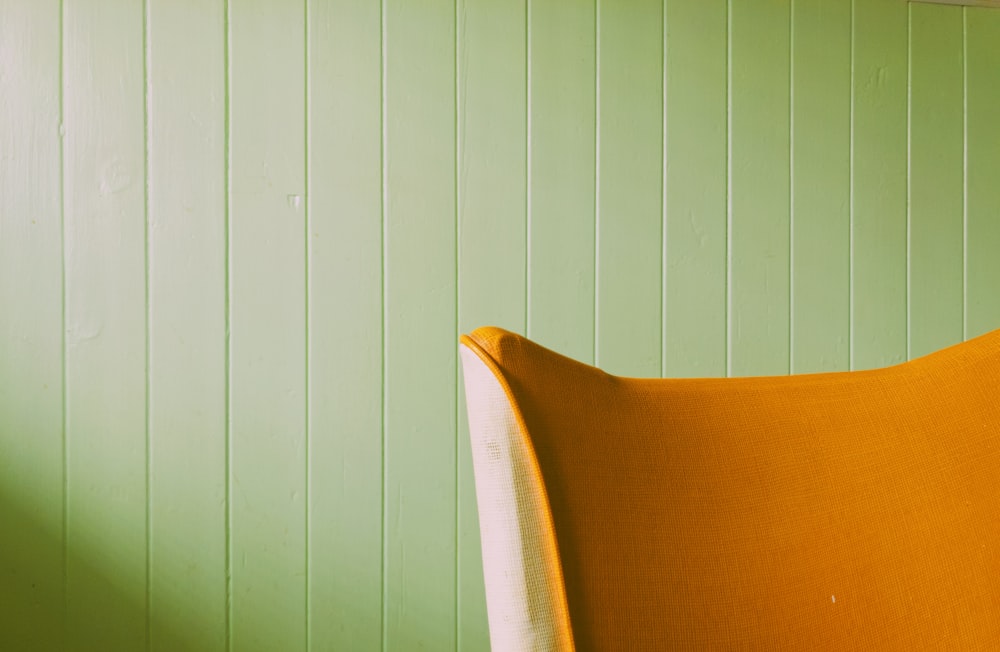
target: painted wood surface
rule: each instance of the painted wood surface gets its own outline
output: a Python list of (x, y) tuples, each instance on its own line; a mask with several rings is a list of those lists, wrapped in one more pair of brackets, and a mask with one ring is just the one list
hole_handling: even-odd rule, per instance
[(719, 376), (869, 368), (890, 364), (1000, 327), (1000, 94), (1000, 13), (987, 9), (908, 4), (902, 0), (676, 0), (349, 2), (345, 0), (94, 3), (5, 0), (0, 7), (0, 513), (0, 648), (29, 650), (488, 650), (476, 503), (456, 346), (457, 333), (494, 323), (615, 373), (644, 376)]
[(305, 87), (304, 8), (296, 3), (232, 3), (228, 7), (228, 238), (229, 395), (228, 399), (229, 645), (234, 650), (303, 649), (306, 641), (306, 448), (309, 434), (306, 430), (306, 308)]
[(65, 484), (64, 250), (62, 212), (62, 120), (60, 2), (34, 2), (30, 8), (0, 2), (0, 200), (0, 524), (0, 649), (63, 649), (65, 642), (66, 567)]
[(142, 4), (121, 1), (104, 3), (71, 3), (63, 6), (63, 125), (64, 129), (63, 194), (65, 289), (65, 327), (66, 547), (74, 553), (66, 559), (66, 635), (71, 649), (143, 649), (148, 643), (149, 484), (148, 395), (148, 290), (146, 198), (146, 85), (145, 18)]
[(844, 254), (850, 250), (851, 36), (851, 0), (799, 0), (792, 3), (791, 119), (790, 316), (790, 366), (793, 373), (849, 369), (850, 256)]
[(527, 335), (582, 361), (593, 362), (596, 349), (596, 187), (597, 107), (597, 44), (596, 3), (531, 0), (527, 8), (528, 54), (528, 207)]
[(862, 2), (855, 0), (852, 5), (852, 59), (851, 206), (851, 244), (849, 254), (851, 264), (851, 368), (873, 368), (902, 362), (907, 357), (907, 241), (908, 117), (907, 107), (908, 59), (908, 27), (907, 4), (893, 0)]
[(414, 3), (409, 0), (387, 0), (383, 5), (383, 62), (384, 280), (384, 427), (383, 646), (392, 649), (453, 649), (456, 645), (457, 474), (456, 439), (457, 292), (456, 189), (456, 15), (454, 3), (442, 0)]
[(1000, 84), (1000, 11), (977, 8), (965, 9), (964, 26), (964, 95), (965, 117), (963, 138), (965, 157), (964, 199), (965, 217), (964, 259), (965, 265), (965, 338), (973, 337), (997, 328), (1000, 323), (1000, 302), (998, 298), (1000, 270), (1000, 186), (996, 181), (1000, 167)]
[(349, 649), (380, 649), (382, 642), (383, 553), (382, 548), (383, 299), (381, 12), (378, 4), (339, 0), (335, 2), (311, 2), (308, 7), (307, 66), (307, 278), (307, 402), (308, 406), (307, 533), (307, 642), (310, 650)]
[(729, 56), (728, 3), (724, 0), (705, 2), (666, 2), (664, 18), (665, 80), (664, 206), (663, 325), (663, 374), (667, 376), (725, 376), (727, 368), (728, 306), (728, 218), (729, 196), (728, 159)]
[(611, 373), (633, 376), (655, 376), (661, 373), (663, 218), (663, 20), (661, 3), (639, 0), (624, 2), (598, 0), (597, 61), (597, 194), (595, 316), (596, 339), (595, 362)]
[(147, 107), (148, 353), (149, 595), (150, 649), (163, 652), (200, 646), (218, 649), (227, 641), (226, 580), (227, 571), (226, 446), (227, 405), (226, 310), (226, 124), (225, 15), (222, 4), (210, 11), (193, 4), (161, 0), (148, 3), (147, 38)]
[(791, 123), (790, 70), (791, 7), (788, 3), (771, 1), (761, 3), (733, 1), (729, 18), (730, 51), (729, 96), (729, 371), (732, 375), (783, 374), (790, 372), (790, 211)]
[(952, 7), (913, 3), (910, 7), (910, 57), (908, 237), (909, 298), (908, 303), (909, 357), (921, 356), (961, 339), (963, 334), (963, 278), (964, 184), (963, 14)]

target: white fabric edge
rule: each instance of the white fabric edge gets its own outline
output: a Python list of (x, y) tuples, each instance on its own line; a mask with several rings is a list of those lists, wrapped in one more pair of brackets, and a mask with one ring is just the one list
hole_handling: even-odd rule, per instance
[(500, 381), (475, 351), (462, 344), (460, 350), (463, 365), (482, 547), (484, 577), (491, 646), (495, 650), (573, 650), (558, 553), (550, 526), (551, 520), (545, 491), (541, 483), (533, 453), (521, 434), (515, 411)]

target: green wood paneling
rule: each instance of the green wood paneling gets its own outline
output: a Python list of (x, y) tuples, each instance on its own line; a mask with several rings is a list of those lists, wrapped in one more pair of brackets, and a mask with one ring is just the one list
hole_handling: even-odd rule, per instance
[(229, 280), (230, 378), (229, 501), (231, 585), (230, 642), (233, 650), (303, 650), (306, 637), (306, 363), (306, 265), (304, 17), (302, 4), (282, 3), (229, 4)]
[(726, 376), (727, 301), (728, 109), (728, 3), (724, 0), (696, 2), (668, 0), (665, 6), (666, 127), (665, 176), (665, 241), (663, 374), (670, 376)]
[(64, 147), (66, 440), (67, 542), (67, 637), (72, 649), (143, 649), (147, 639), (147, 350), (147, 290), (146, 281), (144, 19), (142, 4), (119, 1), (103, 3), (68, 3), (64, 12)]
[(391, 649), (454, 649), (456, 638), (456, 394), (456, 189), (455, 4), (441, 0), (414, 3), (409, 0), (387, 0), (384, 4), (384, 81), (385, 303), (385, 528), (384, 645)]
[(158, 0), (148, 4), (148, 163), (149, 371), (150, 649), (165, 652), (196, 647), (205, 650), (224, 650), (226, 638), (226, 452), (224, 434), (226, 426), (226, 280), (225, 213), (226, 198), (224, 10), (219, 2), (211, 10), (170, 0)]
[(851, 0), (794, 0), (792, 7), (792, 61), (791, 278), (791, 372), (798, 373), (849, 369), (850, 272), (850, 230)]
[(60, 136), (60, 2), (47, 1), (23, 6), (0, 3), (0, 218), (0, 524), (0, 650), (63, 650), (65, 589), (63, 511), (63, 304)]
[(899, 0), (853, 0), (852, 60), (851, 267), (851, 367), (857, 369), (873, 368), (902, 362), (907, 356), (907, 309), (906, 305), (907, 269), (907, 4)]
[(1000, 11), (968, 7), (965, 20), (966, 114), (965, 134), (966, 174), (965, 182), (966, 236), (965, 274), (966, 308), (965, 337), (973, 337), (1000, 327), (1000, 213), (1000, 109)]
[(339, 0), (310, 2), (308, 18), (308, 261), (309, 484), (308, 489), (308, 635), (311, 650), (349, 649), (377, 650), (382, 643), (382, 266), (381, 13), (379, 4)]
[(790, 268), (790, 6), (787, 2), (734, 0), (731, 4), (730, 26), (729, 205), (729, 281), (730, 307), (729, 320), (730, 372), (734, 375), (784, 374), (789, 372)]
[(580, 360), (593, 362), (595, 350), (595, 325), (596, 89), (596, 4), (563, 0), (532, 0), (528, 6), (528, 133), (528, 336)]
[(15, 649), (184, 650), (488, 650), (477, 510), (455, 336), (487, 323), (522, 332), (565, 354), (629, 375), (712, 376), (882, 367), (1000, 326), (999, 126), (1000, 12), (909, 4), (903, 0), (522, 1), (438, 0), (88, 3), (9, 0), (0, 4), (0, 513), (0, 647)]
[[(527, 2), (491, 3), (463, 0), (459, 3), (458, 42), (458, 253), (458, 331), (465, 332), (489, 323), (522, 333), (526, 331), (527, 173)], [(463, 387), (459, 382), (457, 426), (458, 474), (458, 615), (457, 648), (464, 650), (489, 650), (478, 516)]]
[(661, 311), (663, 246), (662, 192), (663, 128), (663, 19), (661, 0), (598, 0), (598, 52), (597, 219), (596, 303), (595, 307), (596, 363), (609, 372), (632, 376), (656, 376), (661, 374)]
[(917, 357), (958, 342), (963, 338), (963, 55), (963, 30), (962, 11), (953, 7), (913, 4), (910, 9), (909, 202), (909, 244), (908, 257), (909, 279), (909, 357)]

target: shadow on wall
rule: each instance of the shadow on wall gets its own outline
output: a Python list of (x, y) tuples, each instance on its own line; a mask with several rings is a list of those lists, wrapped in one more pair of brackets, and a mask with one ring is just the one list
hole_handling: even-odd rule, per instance
[[(145, 595), (135, 595), (121, 587), (114, 569), (96, 563), (84, 553), (72, 547), (64, 551), (61, 534), (46, 523), (59, 523), (61, 516), (41, 513), (12, 497), (9, 485), (0, 495), (0, 649), (23, 652), (68, 650), (114, 652), (136, 652), (135, 641), (145, 641), (144, 649), (184, 652), (207, 652), (219, 649), (218, 645), (198, 640), (198, 626), (186, 627), (184, 623), (157, 621), (148, 626)], [(74, 604), (67, 610), (65, 568), (70, 568)], [(155, 641), (149, 641), (147, 631), (155, 632)]]
[(35, 520), (8, 499), (7, 495), (0, 495), (0, 590), (0, 648), (16, 650), (64, 650), (64, 603), (62, 547), (58, 539), (54, 538)]
[[(0, 652), (53, 652), (62, 650), (78, 652), (137, 652), (144, 649), (154, 652), (225, 652), (226, 642), (204, 636), (205, 622), (190, 622), (178, 617), (147, 620), (146, 596), (141, 592), (123, 588), (120, 575), (103, 560), (113, 556), (102, 550), (101, 561), (95, 560), (96, 555), (72, 546), (65, 550), (62, 544), (61, 514), (52, 514), (35, 507), (0, 475)], [(278, 652), (262, 641), (269, 641), (268, 622), (255, 623), (254, 632), (247, 632), (244, 624), (240, 643), (232, 648), (244, 652)], [(344, 615), (351, 612), (349, 583), (366, 581), (345, 568), (335, 590), (343, 600), (337, 600)], [(418, 649), (420, 644), (396, 640), (392, 647), (402, 650)], [(66, 568), (70, 569), (69, 578), (74, 604), (68, 610)], [(186, 611), (191, 614), (191, 603), (205, 602), (205, 596), (189, 595)], [(161, 603), (155, 612), (171, 613), (171, 605)], [(434, 632), (420, 635), (421, 640), (433, 640)], [(1, 474), (6, 460), (0, 459)]]
[[(147, 627), (145, 595), (128, 595), (114, 584), (114, 569), (99, 567), (71, 548), (64, 553), (61, 537), (42, 524), (43, 520), (5, 494), (0, 494), (0, 649), (13, 651), (100, 650), (107, 652), (134, 652), (134, 646), (116, 643), (110, 639), (100, 640), (100, 630), (128, 631), (143, 638)], [(157, 640), (154, 649), (184, 652), (208, 652), (208, 647), (193, 640), (183, 631), (170, 631), (157, 622)], [(73, 635), (65, 598), (64, 568), (72, 568), (74, 593), (79, 599), (72, 617), (81, 622), (87, 632), (85, 638), (98, 640), (83, 641)]]

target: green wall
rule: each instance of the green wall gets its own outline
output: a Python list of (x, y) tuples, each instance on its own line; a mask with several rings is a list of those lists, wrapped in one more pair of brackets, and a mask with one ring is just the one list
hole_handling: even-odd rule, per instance
[(456, 351), (457, 333), (485, 324), (507, 326), (571, 356), (629, 375), (746, 375), (873, 367), (899, 362), (1000, 326), (1000, 11), (877, 0), (456, 0), (214, 0), (5, 0), (0, 7), (0, 641), (2, 649), (185, 650), (478, 650), (487, 642), (475, 500)]

